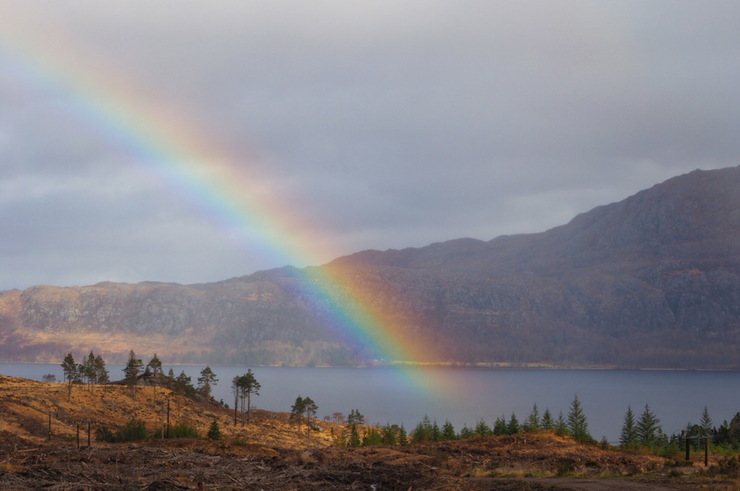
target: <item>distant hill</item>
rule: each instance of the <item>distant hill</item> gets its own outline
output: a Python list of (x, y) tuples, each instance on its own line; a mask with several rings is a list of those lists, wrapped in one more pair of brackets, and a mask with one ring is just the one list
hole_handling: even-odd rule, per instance
[[(413, 331), (431, 347), (427, 362), (549, 364), (564, 366), (675, 367), (740, 367), (740, 167), (680, 175), (617, 203), (601, 206), (575, 217), (570, 223), (538, 234), (502, 236), (488, 242), (463, 239), (403, 250), (365, 251), (337, 259), (321, 267), (339, 277), (349, 300), (357, 294), (378, 311), (394, 313), (394, 323)], [(213, 361), (254, 364), (362, 364), (379, 355), (340, 336), (326, 321), (324, 307), (302, 289), (306, 271), (287, 267), (210, 284), (188, 286), (154, 283), (134, 285), (107, 283), (86, 287), (57, 288), (40, 286), (0, 293), (0, 357), (5, 361), (57, 359), (64, 350), (92, 348), (114, 356), (133, 347), (144, 353), (163, 353), (179, 361)]]

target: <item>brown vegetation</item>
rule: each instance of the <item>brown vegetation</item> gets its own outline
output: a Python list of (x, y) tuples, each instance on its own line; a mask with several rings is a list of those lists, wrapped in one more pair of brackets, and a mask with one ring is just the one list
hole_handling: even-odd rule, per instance
[[(342, 424), (313, 421), (310, 441), (291, 421), (289, 414), (255, 411), (252, 424), (233, 426), (233, 413), (217, 404), (204, 405), (160, 388), (154, 403), (152, 387), (141, 387), (135, 402), (125, 386), (98, 387), (94, 393), (76, 385), (68, 403), (65, 385), (0, 376), (0, 408), (2, 412), (0, 455), (0, 489), (20, 490), (39, 489), (70, 490), (178, 490), (197, 489), (220, 490), (291, 490), (410, 490), (425, 489), (478, 490), (483, 489), (567, 489), (557, 487), (570, 481), (542, 481), (550, 477), (592, 477), (659, 476), (662, 489), (692, 489), (683, 478), (668, 478), (664, 460), (649, 454), (638, 455), (576, 443), (570, 437), (560, 437), (551, 432), (388, 447), (339, 448), (332, 446), (334, 436), (347, 429)], [(170, 402), (171, 424), (186, 422), (205, 436), (214, 420), (219, 422), (222, 439), (214, 442), (204, 437), (173, 440), (150, 438), (136, 443), (96, 443), (94, 429), (104, 426), (116, 431), (133, 418), (144, 421), (150, 433), (165, 423), (167, 398)], [(652, 489), (633, 481), (620, 481), (625, 489)], [(93, 431), (91, 446), (86, 445), (88, 421)], [(730, 489), (728, 483), (713, 483), (714, 489)], [(78, 449), (77, 431), (80, 423), (80, 440)], [(50, 411), (52, 435), (48, 433)]]

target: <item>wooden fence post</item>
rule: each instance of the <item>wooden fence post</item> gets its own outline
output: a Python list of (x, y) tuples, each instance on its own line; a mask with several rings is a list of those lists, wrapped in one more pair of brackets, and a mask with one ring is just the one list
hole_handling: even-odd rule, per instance
[(704, 463), (705, 467), (708, 467), (709, 463), (708, 457), (709, 455), (709, 435), (705, 436), (705, 456)]
[(686, 446), (685, 453), (686, 451), (685, 459), (686, 461), (690, 461), (690, 440), (688, 434), (687, 435), (685, 439)]

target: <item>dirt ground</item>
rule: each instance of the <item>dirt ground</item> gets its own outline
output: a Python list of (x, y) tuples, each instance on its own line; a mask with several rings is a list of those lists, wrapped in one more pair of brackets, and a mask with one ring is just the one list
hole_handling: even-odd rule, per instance
[[(585, 490), (589, 491), (634, 490), (677, 490), (700, 489), (719, 491), (740, 490), (738, 483), (696, 473), (700, 466), (667, 466), (665, 460), (649, 454), (635, 454), (578, 443), (550, 432), (390, 447), (383, 446), (348, 449), (334, 447), (332, 436), (347, 430), (343, 425), (313, 420), (310, 440), (304, 424), (300, 431), (287, 414), (255, 411), (250, 425), (234, 424), (234, 413), (215, 404), (206, 406), (159, 388), (139, 387), (135, 401), (128, 387), (113, 386), (91, 390), (75, 386), (68, 402), (68, 386), (60, 383), (45, 383), (0, 376), (0, 490), (146, 490), (153, 491), (204, 490), (466, 490)], [(142, 442), (113, 444), (96, 442), (93, 435), (88, 448), (87, 430), (105, 426), (115, 431), (134, 417), (145, 422), (150, 432), (165, 422), (168, 397), (171, 423), (186, 422), (205, 436), (212, 421), (218, 421), (224, 439), (149, 439)], [(80, 425), (79, 449), (76, 425)]]

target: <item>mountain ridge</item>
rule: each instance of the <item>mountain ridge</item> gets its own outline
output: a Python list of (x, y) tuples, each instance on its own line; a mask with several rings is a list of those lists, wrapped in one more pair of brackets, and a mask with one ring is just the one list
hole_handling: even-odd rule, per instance
[[(710, 171), (697, 170), (668, 180), (623, 199), (577, 215), (566, 224), (538, 233), (501, 236), (485, 241), (465, 237), (417, 248), (362, 251), (338, 258), (322, 266), (300, 269), (287, 266), (211, 283), (188, 285), (148, 282), (133, 285), (105, 282), (86, 287), (33, 287), (0, 293), (0, 357), (9, 361), (57, 359), (60, 351), (93, 349), (115, 355), (138, 345), (145, 353), (165, 353), (180, 361), (208, 361), (215, 359), (228, 363), (308, 365), (363, 365), (385, 355), (361, 345), (327, 323), (330, 306), (307, 290), (307, 280), (337, 295), (350, 311), (359, 297), (372, 311), (387, 313), (383, 320), (406, 334), (411, 333), (430, 347), (424, 362), (550, 364), (563, 366), (674, 367), (740, 367), (740, 215), (740, 166)], [(330, 282), (316, 272), (330, 273), (335, 283)]]

